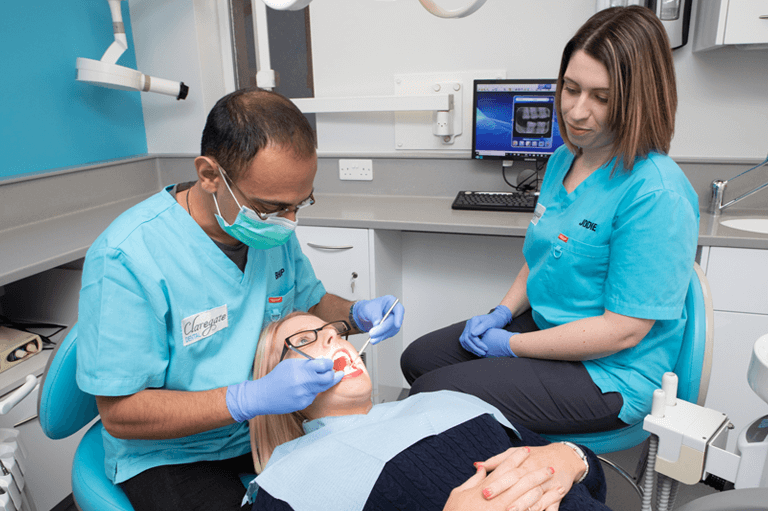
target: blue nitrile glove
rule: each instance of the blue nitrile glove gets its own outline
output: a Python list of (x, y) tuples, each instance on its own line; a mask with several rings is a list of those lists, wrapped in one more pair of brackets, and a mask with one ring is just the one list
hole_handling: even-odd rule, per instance
[(482, 357), (486, 356), (487, 345), (479, 339), (486, 331), (492, 328), (502, 328), (512, 321), (512, 314), (509, 308), (503, 305), (498, 305), (488, 314), (476, 316), (468, 320), (460, 337), (460, 342), (463, 348)]
[(371, 343), (375, 344), (398, 333), (402, 325), (404, 314), (404, 308), (402, 303), (398, 303), (387, 318), (382, 324), (378, 324), (395, 301), (395, 297), (391, 295), (386, 295), (370, 300), (362, 300), (357, 302), (353, 305), (352, 312), (354, 320), (360, 330), (368, 332), (371, 338)]
[(288, 413), (304, 409), (314, 401), (316, 395), (331, 388), (343, 378), (343, 371), (333, 372), (333, 360), (325, 358), (311, 359), (284, 359), (271, 372), (259, 379), (231, 385), (227, 388), (226, 401), (228, 409), (235, 420), (241, 422), (259, 415)]
[(491, 328), (484, 333), (481, 337), (481, 340), (486, 347), (486, 352), (484, 357), (516, 357), (516, 356), (511, 349), (509, 342), (511, 336), (519, 334), (516, 332), (510, 332), (506, 330), (498, 328)]

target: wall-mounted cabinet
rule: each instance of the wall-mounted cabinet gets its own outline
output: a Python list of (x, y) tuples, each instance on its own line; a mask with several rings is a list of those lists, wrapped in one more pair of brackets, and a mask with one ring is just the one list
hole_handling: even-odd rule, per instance
[(768, 3), (764, 0), (701, 0), (698, 5), (698, 11), (694, 36), (694, 51), (704, 51), (722, 47), (726, 45), (742, 45), (746, 49), (768, 49)]

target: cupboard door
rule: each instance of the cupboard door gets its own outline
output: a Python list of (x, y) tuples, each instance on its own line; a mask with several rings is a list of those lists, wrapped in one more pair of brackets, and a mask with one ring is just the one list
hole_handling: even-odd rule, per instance
[(298, 226), (296, 232), (304, 253), (309, 259), (317, 276), (323, 283), (328, 293), (335, 294), (349, 300), (371, 299), (369, 256), (369, 233), (367, 229), (336, 228), (305, 226)]
[(715, 339), (713, 355), (713, 363), (705, 406), (726, 414), (735, 427), (729, 434), (727, 448), (728, 452), (734, 452), (738, 436), (743, 429), (755, 419), (768, 413), (768, 405), (752, 391), (747, 380), (747, 372), (754, 344), (759, 337), (768, 333), (768, 315), (749, 314), (715, 311)]
[(768, 3), (764, 0), (743, 0), (735, 1), (731, 0), (728, 4), (727, 17), (724, 38), (724, 44), (763, 44), (768, 43)]
[(714, 307), (716, 311), (727, 311), (760, 314), (768, 314), (768, 250), (711, 247), (707, 270), (707, 277), (711, 288)]

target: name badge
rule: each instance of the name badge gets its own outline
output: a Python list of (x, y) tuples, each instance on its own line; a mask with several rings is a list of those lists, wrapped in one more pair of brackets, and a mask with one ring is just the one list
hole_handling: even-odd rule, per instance
[(536, 226), (543, 215), (546, 209), (546, 207), (540, 202), (538, 202), (535, 208), (533, 216), (531, 220), (532, 224)]
[(228, 315), (227, 304), (182, 319), (183, 345), (187, 346), (210, 336), (223, 329), (228, 327)]

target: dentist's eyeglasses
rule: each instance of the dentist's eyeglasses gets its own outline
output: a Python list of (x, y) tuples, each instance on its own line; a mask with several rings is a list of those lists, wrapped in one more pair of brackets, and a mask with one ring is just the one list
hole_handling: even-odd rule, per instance
[(284, 341), (284, 347), (279, 361), (282, 361), (289, 350), (291, 350), (306, 358), (312, 360), (313, 358), (297, 348), (303, 348), (317, 341), (319, 332), (329, 327), (334, 329), (338, 335), (344, 335), (350, 332), (350, 325), (345, 321), (342, 320), (328, 323), (316, 329), (301, 331), (288, 336)]
[(312, 193), (305, 199), (298, 204), (277, 210), (266, 212), (261, 211), (261, 209), (256, 207), (252, 200), (248, 199), (246, 195), (242, 191), (228, 175), (224, 169), (219, 166), (220, 169), (228, 184), (239, 193), (246, 203), (245, 206), (252, 210), (262, 221), (285, 214), (296, 213), (301, 209), (312, 205), (316, 202)]

